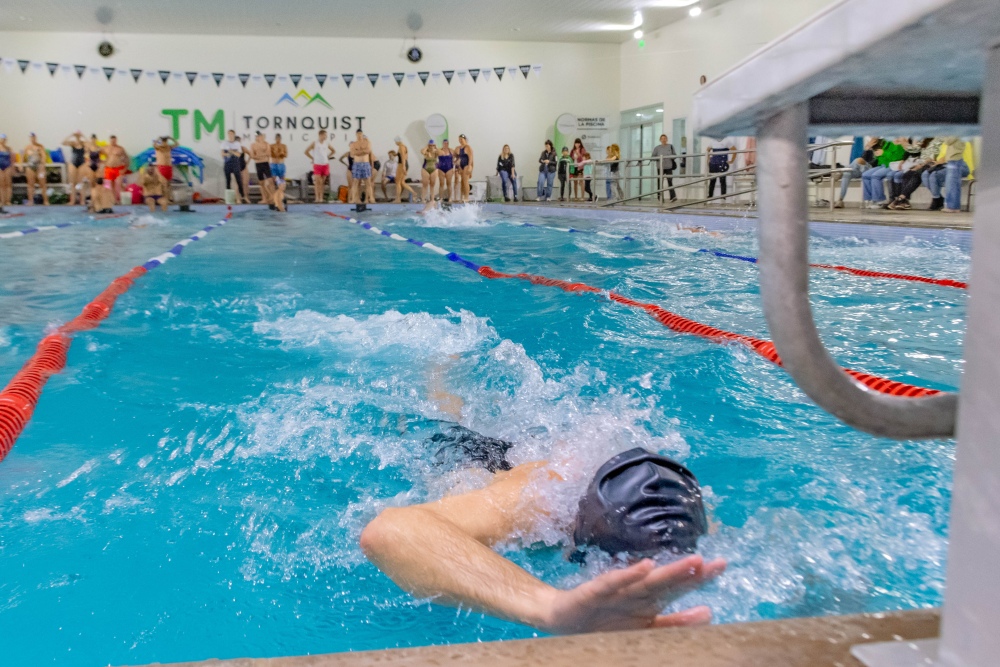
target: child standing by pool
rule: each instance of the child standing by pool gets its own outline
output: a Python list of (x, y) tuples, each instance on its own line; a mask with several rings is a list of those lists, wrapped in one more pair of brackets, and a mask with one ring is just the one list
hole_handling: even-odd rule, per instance
[(591, 185), (594, 172), (594, 163), (589, 153), (585, 152), (583, 155), (582, 169), (584, 181), (584, 192), (587, 196), (587, 201), (594, 201), (594, 196)]

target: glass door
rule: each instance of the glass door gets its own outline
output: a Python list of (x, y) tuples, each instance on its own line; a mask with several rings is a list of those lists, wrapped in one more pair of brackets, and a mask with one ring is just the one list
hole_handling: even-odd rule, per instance
[[(626, 111), (621, 113), (620, 129), (622, 160), (636, 160), (642, 158), (650, 158), (653, 148), (657, 145), (663, 130), (663, 112), (660, 106), (654, 106)], [(622, 169), (622, 175), (630, 177), (629, 180), (623, 182), (626, 198), (656, 192), (656, 167), (650, 163), (632, 163)]]

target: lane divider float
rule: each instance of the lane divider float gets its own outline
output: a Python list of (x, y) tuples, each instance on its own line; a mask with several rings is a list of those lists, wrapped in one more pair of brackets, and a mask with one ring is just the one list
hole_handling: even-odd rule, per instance
[(83, 308), (80, 314), (42, 339), (33, 355), (0, 393), (0, 462), (6, 457), (30, 420), (47, 380), (64, 369), (73, 334), (95, 328), (110, 315), (118, 297), (128, 291), (137, 279), (169, 260), (180, 255), (189, 243), (200, 240), (213, 230), (226, 224), (232, 216), (231, 206), (225, 218), (176, 244), (171, 250), (148, 260), (145, 264), (133, 268), (125, 274), (114, 279), (107, 288)]
[[(0, 239), (16, 238), (26, 236), (35, 233), (65, 228), (81, 224), (84, 221), (73, 221), (54, 225), (38, 226), (22, 230), (13, 231), (13, 232), (0, 233)], [(93, 219), (100, 220), (123, 217), (130, 214), (125, 213), (112, 214), (93, 216)]]
[[(458, 255), (435, 245), (389, 232), (353, 218), (326, 211), (327, 215), (349, 221), (373, 233), (430, 250), (489, 279), (521, 279), (536, 285), (555, 287), (571, 293), (591, 293), (603, 295), (617, 303), (642, 310), (666, 327), (676, 332), (692, 334), (718, 343), (733, 342), (743, 344), (765, 359), (779, 366), (783, 365), (773, 342), (712, 327), (683, 317), (654, 304), (637, 301), (616, 293), (600, 289), (581, 282), (564, 281), (526, 273), (510, 274), (496, 271), (488, 266), (481, 266)], [(874, 391), (895, 396), (914, 398), (931, 396), (942, 393), (938, 390), (895, 381), (847, 368), (842, 369), (856, 381)]]
[[(839, 265), (825, 264), (810, 264), (811, 268), (817, 269), (838, 271), (861, 277), (902, 280), (962, 289), (968, 289), (966, 282), (949, 279), (941, 279), (901, 273), (873, 271)], [(759, 258), (729, 253), (718, 249), (692, 248), (662, 240), (657, 240), (659, 244), (674, 250), (695, 254), (702, 253), (721, 258), (730, 259), (756, 264)], [(538, 225), (530, 223), (523, 223), (519, 226), (541, 228), (564, 232), (584, 232), (578, 229), (553, 227), (548, 225)], [(585, 232), (625, 241), (636, 241), (632, 236), (620, 236), (601, 231), (595, 232)]]

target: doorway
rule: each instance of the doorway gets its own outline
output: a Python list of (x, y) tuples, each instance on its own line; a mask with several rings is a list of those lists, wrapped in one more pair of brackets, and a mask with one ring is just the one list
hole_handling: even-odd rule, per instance
[[(663, 132), (663, 110), (661, 106), (654, 105), (647, 107), (621, 112), (620, 131), (620, 141), (623, 159), (630, 160), (650, 157), (652, 150), (659, 141), (659, 137)], [(623, 182), (626, 197), (640, 196), (646, 193), (654, 193), (658, 190), (655, 166), (651, 163), (633, 164), (624, 169), (623, 175), (630, 176), (630, 180)]]

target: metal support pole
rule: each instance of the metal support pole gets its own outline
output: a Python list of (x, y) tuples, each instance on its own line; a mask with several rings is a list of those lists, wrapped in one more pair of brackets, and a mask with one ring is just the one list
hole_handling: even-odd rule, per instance
[(951, 514), (947, 580), (942, 625), (939, 664), (945, 667), (990, 667), (1000, 664), (1000, 445), (1000, 354), (1000, 261), (1000, 228), (994, 214), (1000, 207), (1000, 49), (994, 49), (989, 55), (981, 108), (982, 161), (977, 171), (977, 206), (973, 227), (972, 262), (965, 353), (966, 362), (962, 388)]
[(832, 359), (819, 337), (812, 315), (808, 292), (808, 234), (807, 163), (804, 147), (807, 135), (808, 104), (801, 103), (785, 109), (763, 123), (758, 130), (758, 162), (760, 261), (760, 286), (765, 315), (771, 335), (784, 366), (803, 391), (823, 408), (855, 428), (877, 435), (902, 439), (953, 436), (957, 400), (955, 394), (944, 394), (923, 398), (901, 398), (870, 391), (853, 381)]

